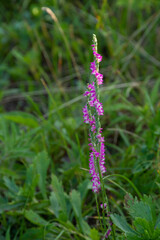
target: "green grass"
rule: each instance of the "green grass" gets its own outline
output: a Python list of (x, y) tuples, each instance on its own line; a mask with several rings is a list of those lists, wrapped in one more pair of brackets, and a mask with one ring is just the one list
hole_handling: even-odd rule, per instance
[[(160, 59), (159, 52), (160, 48), (159, 35), (160, 11), (159, 13), (160, 2), (139, 0), (127, 1), (122, 0), (108, 1), (69, 1), (43, 0), (35, 2), (24, 0), (19, 3), (15, 2), (9, 4), (2, 1), (1, 15), (0, 40), (1, 61), (0, 70), (0, 164), (0, 240), (13, 240), (86, 239), (101, 240), (95, 199), (91, 189), (90, 176), (88, 172), (88, 157), (89, 159), (87, 128), (83, 123), (82, 110), (84, 103), (83, 94), (89, 79), (90, 72), (89, 67), (92, 59), (91, 42), (93, 32), (97, 35), (99, 46), (98, 51), (104, 56), (100, 69), (104, 76), (104, 84), (101, 90), (101, 98), (104, 108), (104, 115), (101, 119), (106, 143), (106, 161), (107, 173), (105, 179), (105, 186), (110, 203), (112, 211), (125, 216), (131, 220), (123, 205), (126, 194), (130, 193), (140, 199), (144, 194), (151, 195), (156, 207), (156, 215), (160, 212), (159, 190), (160, 190), (160, 102), (159, 96), (160, 88)], [(58, 24), (44, 11), (40, 7), (50, 7), (58, 19)], [(117, 239), (126, 239), (120, 231), (116, 227)]]

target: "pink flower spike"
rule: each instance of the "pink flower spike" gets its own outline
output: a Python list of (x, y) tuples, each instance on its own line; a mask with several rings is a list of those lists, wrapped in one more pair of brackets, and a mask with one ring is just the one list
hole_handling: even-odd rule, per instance
[[(94, 61), (90, 63), (90, 68), (92, 77), (93, 81), (88, 84), (87, 89), (84, 94), (87, 98), (87, 103), (83, 109), (83, 116), (84, 122), (88, 124), (89, 126), (90, 131), (89, 136), (89, 145), (88, 143), (90, 153), (89, 158), (89, 172), (91, 175), (92, 189), (94, 193), (98, 193), (101, 189), (100, 177), (99, 174), (103, 177), (103, 175), (106, 171), (105, 164), (105, 151), (104, 138), (102, 135), (102, 128), (97, 128), (100, 124), (101, 123), (97, 124), (97, 120), (99, 123), (99, 116), (103, 115), (104, 113), (103, 106), (99, 99), (98, 89), (99, 89), (97, 85), (99, 85), (103, 84), (103, 74), (99, 73), (99, 69), (98, 64), (102, 61), (102, 57), (98, 52), (97, 54), (97, 49), (95, 44), (92, 44), (92, 50), (94, 58)], [(97, 170), (100, 169), (100, 172)], [(95, 38), (94, 39), (96, 42)], [(99, 163), (99, 168), (98, 166)]]

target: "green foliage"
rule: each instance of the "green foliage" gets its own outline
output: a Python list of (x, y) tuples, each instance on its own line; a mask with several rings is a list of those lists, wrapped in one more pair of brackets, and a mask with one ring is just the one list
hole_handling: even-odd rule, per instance
[(87, 223), (83, 220), (82, 215), (81, 202), (81, 198), (79, 192), (78, 192), (75, 190), (74, 189), (71, 193), (71, 196), (70, 197), (73, 208), (75, 215), (80, 227), (81, 228), (83, 233), (88, 234), (90, 233), (90, 228)]
[(91, 228), (91, 231), (90, 236), (92, 240), (100, 240), (100, 238), (99, 234), (97, 230), (93, 228), (92, 230)]
[(122, 230), (127, 238), (127, 240), (140, 240), (147, 239), (149, 240), (154, 239), (152, 240), (160, 239), (160, 229), (158, 224), (157, 223), (159, 216), (157, 219), (156, 214), (155, 206), (154, 204), (151, 197), (144, 196), (142, 200), (138, 201), (136, 197), (135, 199), (130, 195), (129, 194), (129, 198), (126, 204), (126, 209), (131, 217), (132, 223), (133, 228), (127, 223), (125, 218), (121, 216), (116, 214), (112, 214), (111, 216), (112, 220), (116, 226)]
[(62, 185), (58, 180), (56, 176), (53, 175), (52, 178), (52, 182), (53, 190), (55, 194), (55, 196), (57, 200), (57, 201), (60, 205), (61, 209), (61, 217), (65, 222), (67, 219), (67, 208), (66, 204), (65, 195)]
[(30, 114), (22, 112), (15, 112), (11, 113), (11, 112), (9, 113), (4, 115), (4, 118), (12, 121), (16, 123), (18, 123), (24, 126), (30, 127), (33, 128), (38, 127), (38, 123), (36, 118), (34, 118), (34, 116)]
[[(160, 31), (159, 27), (160, 15), (160, 1), (129, 0), (75, 1), (54, 0), (28, 1), (2, 1), (0, 18), (1, 22), (0, 31), (0, 102), (0, 240), (26, 240), (30, 239), (39, 240), (51, 240), (55, 239), (66, 240), (73, 239), (78, 240), (103, 239), (97, 215), (94, 195), (91, 190), (90, 176), (88, 172), (88, 138), (86, 128), (83, 123), (82, 110), (84, 104), (82, 94), (89, 80), (91, 56), (91, 46), (92, 33), (96, 34), (99, 42), (98, 51), (103, 55), (103, 60), (100, 70), (104, 76), (104, 87), (100, 89), (101, 101), (104, 107), (104, 114), (101, 119), (105, 140), (107, 173), (105, 177), (105, 188), (110, 202), (112, 213), (117, 212), (112, 218), (116, 226), (116, 236), (118, 240), (159, 239), (160, 219), (159, 210), (160, 170), (160, 102), (159, 98), (160, 84), (159, 70), (160, 66)], [(50, 7), (59, 21), (59, 25), (45, 12), (40, 9), (45, 6)], [(122, 208), (124, 196), (127, 192), (137, 196), (140, 201), (131, 197), (127, 201), (127, 212)], [(103, 201), (100, 197), (99, 204)]]
[(42, 152), (41, 152), (36, 156), (34, 160), (37, 170), (37, 171), (39, 178), (39, 187), (41, 191), (44, 198), (48, 197), (47, 196), (46, 193), (46, 180), (47, 172), (50, 161), (48, 156), (46, 152), (44, 151)]
[(132, 229), (127, 223), (125, 218), (119, 215), (115, 214), (113, 215), (111, 215), (112, 220), (116, 226), (120, 228), (120, 229), (126, 233), (131, 233), (135, 235), (136, 235), (135, 231), (132, 230)]
[(39, 226), (43, 226), (47, 225), (47, 221), (46, 221), (36, 213), (31, 210), (27, 210), (29, 211), (25, 211), (24, 215), (27, 220), (34, 224)]

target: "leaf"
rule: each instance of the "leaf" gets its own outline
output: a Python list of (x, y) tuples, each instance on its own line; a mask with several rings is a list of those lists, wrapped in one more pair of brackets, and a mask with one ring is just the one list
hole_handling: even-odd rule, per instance
[(60, 238), (63, 234), (65, 231), (63, 229), (56, 238), (55, 240), (61, 239)]
[(48, 154), (44, 151), (42, 152), (41, 152), (35, 157), (34, 162), (36, 166), (38, 174), (39, 174), (39, 187), (41, 191), (44, 198), (46, 198), (47, 197), (46, 192), (46, 180), (47, 172), (50, 160), (49, 159)]
[(158, 228), (154, 230), (153, 236), (152, 236), (154, 240), (156, 240), (160, 239), (160, 229)]
[(38, 240), (42, 240), (43, 232), (44, 230), (40, 228), (29, 228), (31, 229), (27, 229), (27, 230), (20, 238), (20, 240), (27, 240), (31, 239)]
[(77, 230), (75, 226), (68, 220), (65, 222), (64, 222), (61, 220), (58, 221), (67, 229), (72, 230), (70, 231), (75, 231), (76, 233)]
[(155, 104), (159, 97), (159, 90), (160, 82), (160, 78), (159, 78), (156, 80), (151, 92), (151, 100), (153, 104)]
[(155, 225), (156, 219), (156, 213), (155, 204), (154, 204), (151, 196), (144, 195), (143, 198), (143, 202), (144, 202), (149, 206), (151, 210), (152, 220)]
[(43, 227), (47, 225), (49, 223), (40, 216), (36, 213), (31, 210), (26, 210), (24, 214), (25, 218), (32, 223), (39, 226), (43, 226)]
[(87, 193), (89, 189), (89, 185), (90, 183), (89, 179), (85, 179), (83, 182), (82, 181), (78, 187), (79, 192), (80, 192), (81, 197), (82, 201), (86, 196)]
[(27, 168), (26, 175), (26, 179), (25, 184), (23, 190), (26, 196), (27, 194), (28, 198), (30, 195), (31, 200), (34, 197), (35, 193), (35, 189), (38, 184), (39, 177), (36, 171), (36, 166), (35, 168), (34, 164), (32, 164)]
[(3, 178), (4, 182), (7, 187), (12, 193), (17, 194), (19, 190), (18, 186), (16, 185), (14, 181), (9, 179), (8, 177), (4, 176)]
[(149, 106), (150, 110), (154, 115), (155, 112), (154, 107), (151, 100), (150, 96), (147, 91), (144, 90), (145, 101), (148, 106)]
[(5, 240), (10, 240), (10, 226), (7, 230), (5, 238)]
[(74, 190), (73, 189), (70, 195), (71, 204), (72, 204), (75, 215), (78, 223), (83, 233), (88, 234), (90, 234), (90, 228), (88, 224), (83, 220), (82, 216), (81, 201), (80, 193), (78, 191)]
[(129, 225), (126, 221), (125, 218), (117, 214), (111, 214), (111, 218), (114, 224), (119, 228), (126, 233), (128, 232), (131, 233), (136, 234), (136, 233)]
[(22, 205), (23, 207), (25, 203), (23, 202), (13, 202), (15, 203), (10, 203), (0, 204), (0, 213), (2, 213), (6, 211), (9, 211), (13, 209), (17, 209), (18, 208), (19, 209)]
[(4, 115), (4, 118), (12, 121), (16, 123), (21, 124), (28, 127), (34, 128), (39, 126), (37, 119), (32, 115), (28, 113), (24, 112), (22, 112), (18, 111), (20, 112), (13, 111), (15, 112), (11, 112)]
[(140, 233), (140, 234), (144, 234), (146, 231), (151, 238), (153, 231), (154, 233), (154, 229), (153, 224), (149, 223), (146, 219), (138, 217), (138, 218), (135, 219), (134, 224), (136, 228), (136, 231)]
[(159, 214), (156, 222), (155, 227), (156, 228), (160, 229), (160, 214)]
[(82, 220), (80, 223), (80, 227), (82, 228), (82, 232), (85, 234), (89, 235), (90, 233), (90, 227), (87, 222), (83, 219)]
[(127, 208), (129, 212), (129, 213), (133, 218), (138, 217), (146, 219), (148, 221), (152, 222), (153, 220), (153, 219), (150, 206), (146, 203), (142, 201), (139, 201), (135, 199), (134, 202), (129, 200), (128, 203), (129, 207)]
[(92, 240), (100, 240), (100, 237), (98, 231), (94, 228), (90, 230), (90, 236)]
[(67, 208), (66, 204), (64, 191), (62, 185), (58, 180), (58, 178), (54, 175), (52, 175), (52, 186), (56, 197), (59, 204), (60, 208), (63, 213), (63, 217), (64, 219), (62, 220), (66, 221), (68, 217), (67, 216)]
[[(135, 235), (137, 234), (131, 233), (126, 233), (127, 240), (145, 240), (139, 236)], [(126, 239), (126, 238), (125, 237), (125, 239)]]
[(81, 204), (81, 202), (80, 193), (75, 190), (72, 190), (71, 194), (70, 195), (71, 202), (73, 207), (74, 212), (77, 218), (80, 220), (82, 219)]
[(51, 207), (54, 212), (55, 215), (58, 219), (59, 215), (59, 209), (60, 211), (59, 203), (54, 192), (52, 192), (50, 198)]

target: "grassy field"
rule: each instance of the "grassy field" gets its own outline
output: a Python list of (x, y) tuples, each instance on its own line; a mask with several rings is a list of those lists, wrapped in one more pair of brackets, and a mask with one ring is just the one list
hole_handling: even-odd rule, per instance
[[(97, 34), (98, 44), (98, 52), (104, 57), (99, 69), (104, 76), (104, 83), (100, 90), (100, 94), (104, 109), (104, 114), (101, 118), (106, 149), (106, 164), (107, 172), (104, 178), (105, 188), (110, 204), (112, 221), (117, 240), (160, 240), (160, 53), (160, 1), (156, 0), (146, 1), (142, 0), (84, 1), (46, 0), (32, 1), (28, 0), (8, 2), (1, 0), (0, 53), (0, 149), (0, 240), (82, 240), (99, 240), (104, 239), (104, 233), (101, 229), (97, 213), (96, 202), (92, 187), (89, 170), (88, 128), (83, 122), (82, 109), (85, 103), (85, 99), (83, 95), (90, 78), (90, 63), (93, 59), (91, 46), (93, 33)], [(41, 7), (48, 7), (55, 13), (52, 17)], [(103, 202), (100, 193), (99, 203)], [(107, 239), (113, 239), (112, 234)], [(105, 223), (108, 224), (108, 216)]]

